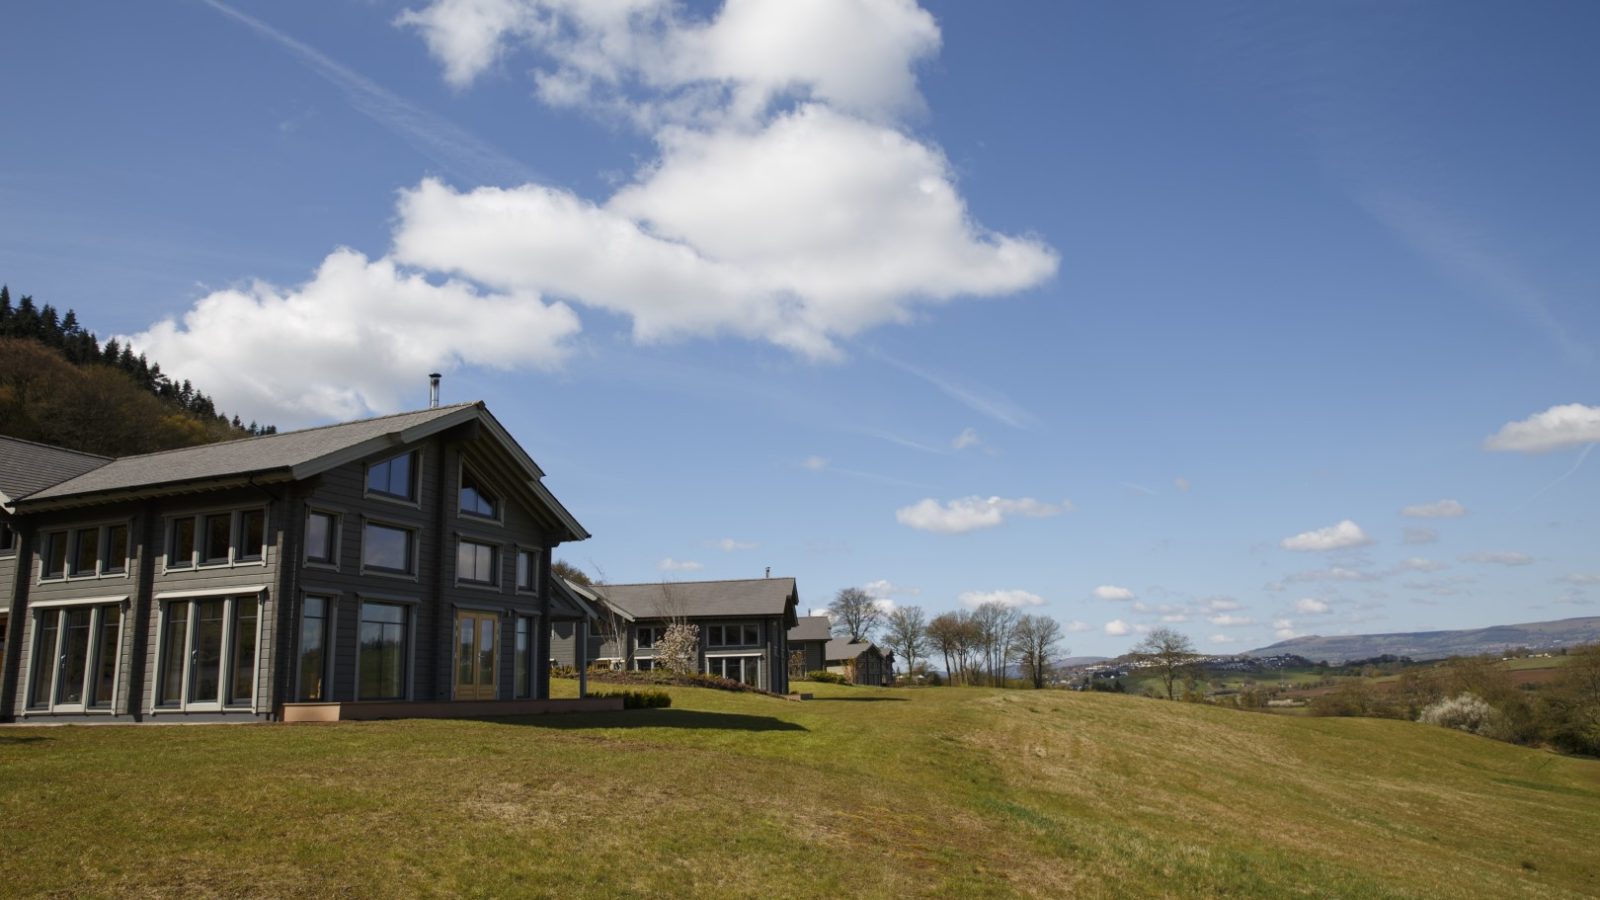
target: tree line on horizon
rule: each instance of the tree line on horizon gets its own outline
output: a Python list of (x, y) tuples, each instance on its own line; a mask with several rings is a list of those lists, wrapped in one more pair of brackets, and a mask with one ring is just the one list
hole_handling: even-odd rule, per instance
[(83, 326), (72, 308), (63, 314), (50, 304), (39, 304), (28, 294), (13, 302), (8, 286), (0, 285), (0, 434), (112, 457), (274, 433), (277, 427), (228, 417), (217, 410), (214, 400), (186, 380), (176, 381), (162, 372), (159, 364), (113, 338), (102, 343), (94, 332)]

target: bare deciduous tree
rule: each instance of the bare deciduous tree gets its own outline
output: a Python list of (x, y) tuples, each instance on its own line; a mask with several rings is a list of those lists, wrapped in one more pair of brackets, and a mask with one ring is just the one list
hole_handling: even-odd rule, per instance
[(926, 617), (922, 609), (916, 606), (896, 607), (888, 613), (884, 639), (889, 648), (904, 665), (908, 676), (913, 673), (918, 662), (926, 653), (928, 642)]
[(938, 615), (927, 625), (927, 633), (931, 642), (944, 658), (946, 671), (951, 683), (971, 684), (975, 679), (977, 666), (975, 657), (981, 645), (980, 634), (972, 613), (963, 609)]
[(1014, 631), (1013, 644), (1014, 657), (1021, 667), (1024, 676), (1036, 689), (1043, 688), (1053, 661), (1059, 653), (1066, 652), (1058, 648), (1061, 632), (1059, 623), (1047, 616), (1024, 615), (1020, 618)]
[(977, 629), (982, 651), (982, 661), (990, 683), (996, 686), (1004, 686), (1007, 661), (1011, 654), (1011, 642), (1020, 614), (1015, 608), (992, 601), (979, 605), (971, 617)]
[(1163, 684), (1168, 700), (1175, 699), (1175, 684), (1182, 679), (1195, 654), (1194, 646), (1188, 637), (1172, 629), (1158, 628), (1152, 631), (1138, 644), (1133, 648), (1133, 654), (1155, 669)]
[(871, 636), (883, 623), (884, 611), (871, 596), (859, 588), (849, 587), (840, 590), (828, 608), (834, 631), (855, 641), (870, 640)]

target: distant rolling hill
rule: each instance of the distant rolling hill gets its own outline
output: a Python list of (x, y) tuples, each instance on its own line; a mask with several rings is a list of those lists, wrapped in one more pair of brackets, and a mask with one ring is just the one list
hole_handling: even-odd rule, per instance
[(1407, 656), (1417, 659), (1433, 659), (1459, 655), (1494, 653), (1521, 647), (1537, 650), (1547, 650), (1600, 641), (1600, 617), (1579, 617), (1552, 621), (1493, 626), (1477, 629), (1337, 636), (1304, 636), (1283, 641), (1246, 653), (1251, 656), (1296, 654), (1311, 660), (1334, 663), (1383, 655)]

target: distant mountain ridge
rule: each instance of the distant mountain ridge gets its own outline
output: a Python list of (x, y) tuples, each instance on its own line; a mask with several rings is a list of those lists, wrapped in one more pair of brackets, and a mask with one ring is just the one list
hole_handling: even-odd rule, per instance
[(1470, 629), (1338, 636), (1306, 636), (1289, 639), (1245, 653), (1250, 656), (1269, 656), (1281, 654), (1297, 654), (1311, 660), (1338, 663), (1388, 654), (1416, 659), (1437, 659), (1451, 656), (1496, 653), (1523, 647), (1541, 651), (1600, 641), (1600, 617), (1578, 617), (1566, 619)]

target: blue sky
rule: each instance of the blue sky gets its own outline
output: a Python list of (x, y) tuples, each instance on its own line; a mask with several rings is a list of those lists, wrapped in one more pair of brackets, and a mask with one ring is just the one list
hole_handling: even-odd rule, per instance
[(1594, 614), (1600, 595), (1599, 461), (1583, 465), (1600, 432), (1596, 340), (1600, 333), (1600, 118), (1593, 4), (914, 4), (900, 0), (609, 6), (552, 0), (273, 3), (13, 4), (0, 11), (10, 75), (0, 87), (0, 282), (78, 313), (101, 334), (130, 335), (170, 372), (193, 378), (228, 410), (285, 427), (423, 405), (428, 370), (445, 370), (445, 399), (483, 398), (521, 440), (595, 538), (559, 554), (614, 581), (793, 574), (809, 607), (854, 584), (934, 612), (995, 597), (1068, 622), (1073, 653), (1120, 653), (1146, 628), (1167, 623), (1218, 652), (1254, 648), (1286, 635), (1459, 627)]

